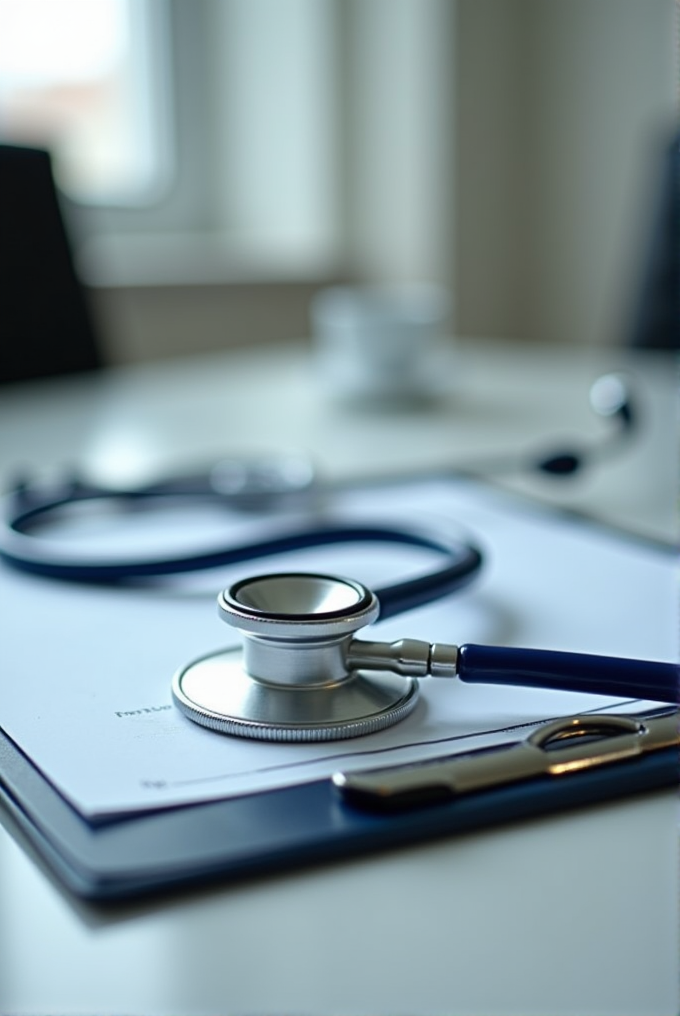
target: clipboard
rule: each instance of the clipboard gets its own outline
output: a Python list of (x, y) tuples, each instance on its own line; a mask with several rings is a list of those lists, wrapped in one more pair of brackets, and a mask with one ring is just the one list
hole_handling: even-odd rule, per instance
[[(116, 901), (185, 886), (244, 878), (346, 858), (370, 852), (390, 850), (426, 840), (440, 838), (631, 796), (678, 784), (678, 743), (633, 760), (595, 768), (555, 782), (546, 777), (499, 787), (451, 801), (393, 813), (358, 809), (342, 801), (330, 779), (232, 799), (147, 814), (93, 826), (79, 816), (5, 735), (0, 734), (1, 802), (45, 862), (74, 894), (96, 902)], [(657, 714), (679, 728), (676, 711)]]
[[(5, 731), (0, 729), (0, 802), (47, 865), (74, 894), (95, 901), (113, 901), (215, 880), (233, 880), (402, 846), (433, 838), (449, 836), (675, 785), (678, 781), (677, 712), (641, 705), (640, 720), (647, 725), (663, 724), (665, 733), (654, 749), (620, 757), (613, 753), (609, 764), (584, 766), (557, 780), (544, 773), (437, 802), (420, 801), (415, 808), (390, 811), (355, 806), (329, 777), (215, 799), (90, 818), (83, 814)], [(672, 568), (673, 550), (606, 530), (607, 538), (662, 559)], [(599, 524), (578, 517), (568, 518), (551, 508), (532, 505), (532, 512), (560, 526), (597, 528)], [(521, 723), (502, 729), (503, 742), (494, 746), (495, 751), (511, 750), (535, 727)], [(495, 493), (510, 513), (518, 507), (515, 495)], [(607, 754), (606, 738), (597, 749)], [(628, 705), (627, 714), (635, 713), (634, 703)]]

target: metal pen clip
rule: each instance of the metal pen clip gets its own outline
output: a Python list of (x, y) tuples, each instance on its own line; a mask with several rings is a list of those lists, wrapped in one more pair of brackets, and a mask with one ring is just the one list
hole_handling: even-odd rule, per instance
[(373, 810), (397, 810), (445, 801), (455, 797), (543, 776), (560, 778), (599, 766), (633, 759), (651, 752), (680, 745), (679, 710), (660, 715), (645, 717), (608, 714), (575, 716), (552, 721), (537, 728), (525, 740), (432, 760), (334, 775), (332, 781), (348, 803)]

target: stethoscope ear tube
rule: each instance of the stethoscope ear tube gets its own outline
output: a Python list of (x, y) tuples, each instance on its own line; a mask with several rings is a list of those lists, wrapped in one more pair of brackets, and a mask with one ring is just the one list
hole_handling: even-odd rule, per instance
[(457, 675), (463, 682), (520, 686), (587, 693), (626, 698), (637, 698), (674, 704), (678, 701), (680, 669), (677, 664), (606, 657), (579, 653), (468, 644), (458, 647)]
[(433, 538), (420, 534), (417, 540), (400, 541), (409, 542), (446, 554), (449, 562), (444, 567), (421, 576), (417, 576), (405, 581), (375, 590), (380, 606), (380, 619), (384, 620), (423, 605), (459, 589), (475, 578), (483, 563), (483, 553), (472, 544), (456, 541), (445, 543), (439, 538)]
[(170, 576), (232, 565), (300, 550), (352, 543), (382, 543), (413, 546), (431, 550), (443, 557), (443, 563), (422, 575), (376, 590), (383, 619), (432, 601), (462, 587), (476, 575), (482, 565), (482, 554), (477, 548), (465, 541), (414, 527), (407, 527), (338, 523), (320, 526), (312, 524), (302, 528), (284, 529), (279, 533), (235, 546), (221, 545), (209, 550), (178, 556), (101, 560), (83, 555), (77, 557), (70, 548), (64, 551), (30, 533), (31, 525), (47, 512), (43, 509), (28, 511), (14, 518), (5, 528), (0, 545), (0, 559), (16, 569), (46, 578), (82, 583), (111, 584)]

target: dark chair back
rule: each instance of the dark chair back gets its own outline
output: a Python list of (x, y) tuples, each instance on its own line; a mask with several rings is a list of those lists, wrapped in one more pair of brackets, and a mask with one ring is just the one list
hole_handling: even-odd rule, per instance
[(50, 154), (45, 150), (0, 144), (0, 383), (93, 370), (102, 366), (102, 358), (85, 291), (75, 272), (71, 248), (53, 176)]
[(656, 206), (652, 209), (651, 228), (643, 253), (644, 262), (636, 309), (632, 323), (630, 342), (634, 347), (653, 349), (680, 349), (680, 136), (677, 136), (666, 150), (660, 168), (656, 192)]

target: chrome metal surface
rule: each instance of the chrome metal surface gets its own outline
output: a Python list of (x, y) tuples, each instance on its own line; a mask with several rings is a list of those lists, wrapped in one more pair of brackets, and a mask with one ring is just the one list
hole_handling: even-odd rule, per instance
[(250, 677), (265, 685), (305, 688), (336, 685), (349, 676), (347, 657), (353, 632), (376, 619), (380, 608), (376, 596), (359, 583), (326, 575), (300, 573), (284, 573), (259, 576), (236, 583), (218, 596), (218, 611), (223, 620), (240, 631), (243, 637), (243, 667)]
[(352, 614), (367, 598), (367, 591), (357, 583), (324, 575), (290, 573), (256, 577), (239, 583), (231, 590), (231, 600), (246, 610), (250, 610), (254, 613), (296, 618), (307, 616), (320, 617), (337, 616), (338, 612)]
[(218, 611), (225, 622), (245, 633), (268, 637), (296, 640), (332, 636), (345, 636), (374, 621), (379, 614), (379, 605), (375, 596), (361, 584), (348, 579), (310, 573), (283, 573), (258, 576), (237, 583), (218, 596)]
[(354, 631), (376, 619), (380, 607), (374, 594), (358, 582), (326, 575), (299, 573), (278, 573), (241, 580), (218, 596), (218, 610), (222, 619), (242, 632), (243, 650), (230, 650), (199, 659), (176, 675), (172, 686), (175, 703), (192, 721), (224, 733), (270, 740), (304, 741), (337, 739), (373, 733), (397, 722), (409, 713), (416, 701), (418, 675), (456, 676), (458, 648), (405, 639), (391, 644), (352, 639)]
[(243, 670), (241, 650), (234, 649), (204, 657), (178, 672), (173, 679), (172, 691), (175, 704), (194, 722), (221, 733), (265, 740), (294, 742), (335, 740), (373, 733), (391, 726), (409, 714), (417, 701), (418, 681), (391, 674), (366, 675), (358, 671), (337, 684), (320, 687), (286, 687), (259, 682)]
[(458, 647), (453, 645), (439, 644), (431, 644), (420, 640), (404, 639), (391, 643), (374, 642), (355, 639), (348, 644), (347, 664), (349, 669), (388, 670), (394, 673), (419, 677), (427, 676), (444, 677), (453, 677), (457, 676)]
[(612, 714), (591, 715), (568, 717), (542, 725), (523, 741), (420, 763), (334, 775), (333, 782), (338, 789), (353, 798), (398, 803), (403, 800), (407, 806), (420, 800), (456, 796), (540, 776), (560, 777), (602, 765), (606, 765), (680, 744), (679, 712), (675, 710), (660, 716), (638, 718)]
[(254, 680), (272, 687), (305, 688), (336, 685), (349, 676), (347, 658), (351, 635), (321, 639), (302, 639), (298, 641), (262, 638), (251, 635), (243, 635), (243, 668)]
[(207, 481), (213, 491), (247, 507), (259, 507), (298, 495), (310, 494), (315, 482), (315, 474), (313, 465), (309, 458), (301, 454), (289, 453), (278, 453), (267, 455), (230, 456), (215, 463), (208, 472)]

